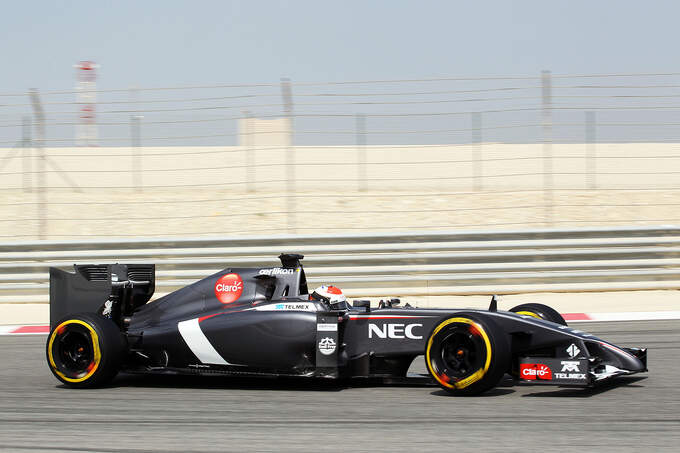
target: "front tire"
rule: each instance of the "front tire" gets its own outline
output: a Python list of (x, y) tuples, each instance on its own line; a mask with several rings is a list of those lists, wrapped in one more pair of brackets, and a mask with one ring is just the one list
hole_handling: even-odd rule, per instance
[(474, 313), (461, 313), (442, 321), (434, 328), (427, 341), (425, 352), (425, 361), (431, 375), (442, 389), (454, 395), (475, 395), (487, 391), (498, 384), (510, 365), (510, 350), (507, 336), (494, 322), (490, 317)]
[(70, 316), (61, 320), (51, 332), (47, 339), (46, 350), (47, 360), (50, 369), (57, 379), (70, 387), (81, 388), (100, 386), (110, 382), (119, 371), (125, 348), (125, 342), (122, 334), (113, 321), (98, 314), (83, 313)]
[(554, 309), (546, 305), (538, 303), (526, 303), (514, 307), (509, 311), (515, 313), (529, 316), (549, 321), (566, 326), (567, 326), (567, 322), (561, 315), (561, 314)]

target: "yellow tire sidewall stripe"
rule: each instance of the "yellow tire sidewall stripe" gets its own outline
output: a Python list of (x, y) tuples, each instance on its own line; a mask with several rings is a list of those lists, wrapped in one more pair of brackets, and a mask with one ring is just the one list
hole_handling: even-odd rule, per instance
[[(76, 319), (70, 319), (59, 324), (53, 331), (50, 337), (48, 345), (48, 355), (51, 367), (57, 375), (67, 382), (76, 383), (82, 382), (90, 378), (97, 370), (101, 360), (101, 354), (99, 346), (98, 335), (92, 326), (84, 321)], [(66, 376), (59, 370), (54, 361), (52, 350), (53, 350), (53, 344), (59, 331), (69, 324), (78, 324), (84, 326), (90, 333), (93, 347), (94, 359), (94, 365), (90, 371), (85, 376), (78, 378), (70, 378)]]
[(533, 312), (529, 311), (519, 311), (514, 313), (516, 313), (516, 314), (528, 316), (539, 319), (544, 319), (539, 315)]
[[(444, 321), (437, 326), (428, 340), (426, 351), (426, 363), (430, 372), (441, 385), (450, 388), (462, 389), (481, 379), (486, 373), (490, 367), (492, 351), (490, 340), (487, 334), (482, 326), (469, 318), (455, 317)], [(431, 364), (430, 353), (434, 337), (441, 330), (448, 325), (456, 322), (470, 325), (475, 327), (482, 337), (487, 349), (486, 360), (484, 366), (471, 375), (464, 379), (451, 384), (442, 380), (435, 371)]]

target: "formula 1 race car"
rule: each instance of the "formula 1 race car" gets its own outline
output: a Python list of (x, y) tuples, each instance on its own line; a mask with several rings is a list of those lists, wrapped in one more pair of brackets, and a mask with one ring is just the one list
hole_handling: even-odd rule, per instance
[(387, 381), (408, 380), (407, 372), (415, 357), (423, 355), (431, 380), (453, 395), (478, 394), (495, 387), (506, 373), (521, 383), (588, 387), (617, 376), (646, 371), (646, 349), (620, 347), (569, 327), (558, 312), (542, 304), (524, 304), (507, 311), (497, 310), (495, 297), (488, 310), (464, 309), (419, 309), (407, 306), (400, 308), (398, 300), (381, 301), (377, 309), (366, 300), (353, 301), (353, 307), (310, 299), (305, 273), (301, 263), (302, 255), (281, 254), (281, 267), (259, 268), (228, 268), (148, 303), (155, 289), (155, 266), (146, 264), (75, 265), (75, 273), (50, 268), (50, 330), (45, 351), (50, 369), (59, 380), (70, 387), (89, 387), (107, 384), (118, 372), (151, 373), (309, 377), (343, 379), (374, 378)]

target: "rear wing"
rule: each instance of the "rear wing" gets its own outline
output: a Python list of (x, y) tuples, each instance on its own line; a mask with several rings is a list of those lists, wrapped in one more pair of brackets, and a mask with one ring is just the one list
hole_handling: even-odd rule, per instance
[(108, 309), (109, 316), (120, 326), (122, 316), (129, 316), (134, 309), (146, 303), (151, 297), (155, 290), (155, 264), (99, 264), (97, 265), (74, 265), (74, 272), (68, 272), (54, 267), (50, 267), (50, 328), (53, 329), (59, 320), (70, 314), (82, 312), (101, 313), (105, 310), (106, 303), (110, 302)]

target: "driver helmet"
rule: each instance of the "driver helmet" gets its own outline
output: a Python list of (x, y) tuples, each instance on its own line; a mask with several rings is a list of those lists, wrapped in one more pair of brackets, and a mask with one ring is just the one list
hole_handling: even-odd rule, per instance
[(315, 300), (329, 303), (333, 308), (342, 309), (347, 308), (346, 298), (341, 289), (335, 286), (329, 285), (322, 285), (314, 290), (310, 295), (310, 300)]

